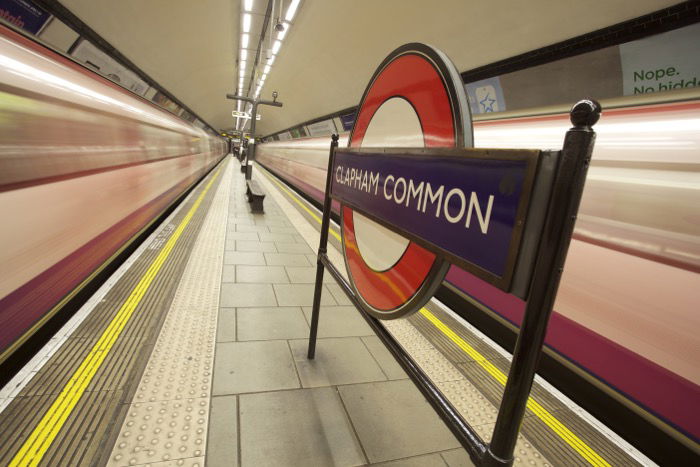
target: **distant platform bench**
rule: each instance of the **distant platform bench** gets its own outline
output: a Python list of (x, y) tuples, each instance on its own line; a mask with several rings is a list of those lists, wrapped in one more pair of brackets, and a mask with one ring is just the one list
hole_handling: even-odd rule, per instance
[(257, 181), (253, 180), (248, 180), (246, 193), (248, 202), (251, 204), (251, 208), (252, 212), (257, 212), (261, 213), (264, 212), (263, 206), (263, 202), (265, 195)]

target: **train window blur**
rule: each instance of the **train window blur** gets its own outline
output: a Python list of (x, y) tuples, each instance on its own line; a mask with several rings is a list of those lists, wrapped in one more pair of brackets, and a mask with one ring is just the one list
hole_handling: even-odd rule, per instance
[(312, 137), (326, 136), (337, 132), (336, 127), (332, 119), (328, 119), (310, 124), (306, 126), (307, 133)]
[(700, 83), (700, 56), (696, 49), (700, 39), (700, 23), (620, 45), (614, 46), (499, 76), (465, 84), (473, 114), (494, 113), (570, 103), (580, 99), (582, 90), (589, 96), (598, 99), (604, 99), (697, 87)]
[(295, 139), (297, 138), (306, 137), (307, 135), (305, 130), (303, 126), (290, 130), (291, 138)]

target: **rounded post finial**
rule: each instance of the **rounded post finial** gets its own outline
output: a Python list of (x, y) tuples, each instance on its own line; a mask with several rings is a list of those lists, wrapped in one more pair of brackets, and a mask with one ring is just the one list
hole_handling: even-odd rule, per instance
[(572, 108), (570, 112), (570, 120), (575, 127), (591, 127), (599, 120), (602, 109), (601, 105), (596, 100), (590, 99), (583, 99), (576, 103)]

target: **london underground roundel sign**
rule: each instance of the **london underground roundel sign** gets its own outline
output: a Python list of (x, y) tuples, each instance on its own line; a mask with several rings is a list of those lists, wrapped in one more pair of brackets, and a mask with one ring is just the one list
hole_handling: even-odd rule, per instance
[[(349, 146), (359, 148), (384, 147), (473, 147), (473, 139), (469, 107), (460, 74), (446, 55), (428, 45), (413, 43), (395, 49), (378, 67), (364, 92), (349, 139)], [(446, 275), (449, 263), (433, 253), (364, 216), (345, 204), (341, 204), (342, 240), (345, 260), (351, 283), (367, 312), (380, 319), (395, 319), (417, 310), (429, 300)]]

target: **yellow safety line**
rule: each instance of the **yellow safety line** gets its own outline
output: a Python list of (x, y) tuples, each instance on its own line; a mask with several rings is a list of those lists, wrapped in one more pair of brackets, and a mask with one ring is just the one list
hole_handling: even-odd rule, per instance
[[(599, 455), (582, 440), (560, 422), (548, 411), (531, 397), (528, 398), (527, 407), (551, 429), (593, 466), (608, 466), (611, 465)], [(502, 372), (434, 315), (427, 308), (422, 308), (419, 312), (436, 327), (474, 360), (502, 385), (505, 386), (508, 377)]]
[[(321, 218), (313, 212), (304, 204), (293, 194), (285, 187), (273, 177), (269, 174), (261, 171), (263, 173), (282, 190), (314, 219), (320, 224), (322, 223)], [(341, 238), (339, 234), (333, 229), (329, 228), (329, 232), (340, 242)]]
[[(526, 406), (542, 421), (570, 446), (592, 465), (597, 466), (610, 466), (610, 464), (557, 419), (546, 409), (530, 396)], [(475, 349), (471, 346), (434, 315), (425, 308), (421, 308), (420, 313), (434, 325), (440, 331), (474, 360), (491, 376), (502, 385), (505, 386), (508, 377), (503, 373)], [(276, 184), (317, 221), (321, 224), (321, 219), (304, 205), (288, 190), (276, 180), (268, 175), (271, 180)], [(332, 229), (328, 230), (340, 241), (340, 236)]]
[(34, 466), (38, 465), (95, 375), (148, 289), (157, 274), (167, 259), (175, 244), (187, 226), (220, 172), (220, 167), (215, 173), (160, 252), (98, 340), (46, 413), (9, 464), (10, 467), (21, 466)]

